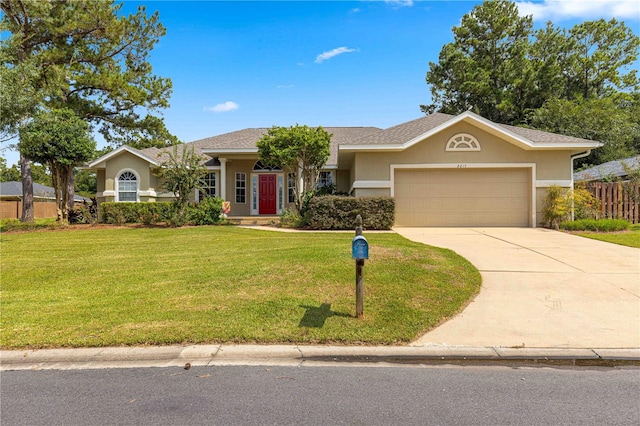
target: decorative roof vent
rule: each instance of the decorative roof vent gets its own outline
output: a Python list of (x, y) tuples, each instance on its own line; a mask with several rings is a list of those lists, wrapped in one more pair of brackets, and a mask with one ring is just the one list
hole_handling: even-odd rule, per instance
[(446, 145), (446, 151), (480, 151), (481, 149), (480, 145), (476, 138), (471, 135), (464, 133), (460, 133), (450, 138)]

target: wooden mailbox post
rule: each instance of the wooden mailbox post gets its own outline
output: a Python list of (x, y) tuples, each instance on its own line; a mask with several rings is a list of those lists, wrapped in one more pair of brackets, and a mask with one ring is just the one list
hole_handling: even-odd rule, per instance
[(368, 243), (365, 237), (362, 236), (362, 219), (359, 214), (356, 219), (356, 235), (352, 241), (352, 257), (356, 262), (356, 317), (360, 319), (363, 315), (364, 299), (363, 266), (364, 268), (365, 259), (368, 259)]

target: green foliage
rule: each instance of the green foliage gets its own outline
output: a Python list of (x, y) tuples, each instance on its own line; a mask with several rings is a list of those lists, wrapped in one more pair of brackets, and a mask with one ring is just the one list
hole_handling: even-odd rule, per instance
[(432, 111), (436, 109), (442, 112), (457, 114), (471, 109), (490, 120), (505, 123), (510, 123), (520, 120), (527, 106), (523, 104), (528, 98), (528, 87), (531, 71), (526, 61), (526, 57), (532, 25), (531, 17), (519, 17), (516, 5), (509, 0), (496, 0), (482, 3), (474, 7), (472, 11), (462, 17), (460, 26), (453, 27), (454, 41), (444, 46), (439, 55), (439, 63), (430, 62), (426, 80), (431, 86), (431, 92), (434, 105), (422, 107), (424, 111)]
[(640, 97), (623, 94), (604, 98), (577, 99), (572, 101), (564, 99), (550, 99), (540, 108), (530, 114), (530, 126), (542, 130), (587, 139), (603, 142), (604, 146), (593, 151), (590, 156), (576, 161), (578, 167), (585, 163), (596, 164), (628, 157), (640, 153)]
[(280, 216), (280, 226), (284, 228), (299, 228), (303, 227), (304, 223), (304, 219), (297, 211), (290, 209), (284, 209)]
[(289, 127), (272, 127), (257, 143), (259, 157), (261, 162), (266, 165), (278, 167), (288, 172), (302, 177), (302, 185), (300, 189), (298, 179), (295, 180), (295, 204), (298, 211), (304, 214), (304, 204), (308, 194), (315, 190), (320, 169), (325, 165), (330, 153), (331, 135), (321, 127), (313, 128), (296, 125)]
[(581, 220), (561, 222), (560, 229), (572, 231), (583, 231), (606, 232), (617, 232), (627, 230), (631, 224), (628, 221), (619, 219), (602, 219), (598, 220), (594, 219), (581, 219)]
[(596, 201), (593, 195), (587, 190), (582, 187), (578, 187), (573, 190), (564, 189), (554, 185), (547, 188), (543, 203), (543, 224), (549, 228), (559, 229), (561, 223), (570, 220), (572, 212), (574, 213), (574, 218), (579, 219), (592, 218), (595, 214), (595, 209)]
[(555, 27), (550, 21), (543, 29), (533, 30), (531, 18), (519, 16), (516, 4), (508, 0), (484, 1), (463, 17), (459, 26), (453, 27), (454, 41), (443, 46), (437, 63), (430, 62), (426, 80), (431, 87), (433, 104), (420, 106), (424, 112), (438, 111), (453, 114), (471, 110), (493, 121), (514, 125), (527, 125), (537, 129), (603, 142), (605, 146), (595, 151), (589, 159), (581, 159), (578, 165), (588, 162), (596, 164), (640, 153), (640, 85), (634, 65), (638, 58), (640, 39), (629, 27), (615, 19), (582, 22), (567, 30)]
[(161, 163), (158, 167), (153, 170), (154, 174), (161, 179), (160, 187), (172, 193), (176, 196), (175, 205), (175, 217), (172, 218), (172, 223), (177, 226), (182, 226), (186, 221), (185, 212), (192, 194), (202, 189), (203, 181), (204, 177), (207, 173), (207, 169), (204, 165), (204, 160), (200, 155), (196, 154), (193, 147), (182, 144), (173, 146), (172, 149), (166, 151), (167, 159)]
[(364, 229), (377, 230), (391, 229), (395, 219), (395, 199), (388, 197), (356, 197), (334, 196), (321, 196), (310, 199), (305, 221), (305, 226), (312, 229), (355, 229), (355, 220), (358, 214), (362, 216)]
[(99, 216), (104, 223), (121, 225), (127, 223), (137, 223), (152, 224), (160, 222), (168, 222), (174, 211), (172, 203), (166, 202), (145, 202), (131, 203), (109, 202), (104, 202), (99, 204), (99, 208), (100, 212)]
[(189, 223), (196, 225), (211, 225), (220, 223), (222, 220), (222, 204), (224, 200), (217, 197), (205, 197), (204, 199), (190, 207), (188, 216), (189, 218)]
[(86, 0), (58, 1), (3, 0), (0, 4), (3, 13), (0, 22), (0, 31), (10, 34), (0, 42), (0, 56), (2, 60), (2, 76), (9, 75), (9, 85), (16, 87), (16, 94), (10, 97), (18, 100), (19, 109), (4, 117), (3, 127), (17, 127), (39, 107), (56, 108), (65, 107), (73, 110), (79, 116), (100, 126), (99, 130), (108, 142), (116, 145), (127, 144), (140, 148), (173, 144), (178, 140), (167, 131), (158, 115), (146, 114), (167, 107), (172, 88), (171, 80), (154, 76), (148, 58), (150, 52), (166, 31), (160, 22), (158, 12), (148, 16), (144, 6), (139, 7), (137, 13), (126, 16), (121, 13), (122, 4), (116, 4), (113, 0), (101, 1)]
[(58, 229), (65, 225), (58, 223), (55, 218), (39, 218), (32, 222), (23, 222), (18, 219), (6, 219), (0, 220), (0, 233), (10, 232), (27, 231), (50, 229)]
[(20, 137), (19, 148), (22, 155), (34, 161), (47, 165), (51, 171), (52, 183), (55, 192), (59, 221), (66, 221), (68, 213), (67, 207), (70, 196), (68, 189), (70, 179), (73, 171), (73, 167), (91, 158), (96, 145), (94, 140), (90, 137), (88, 124), (76, 116), (73, 111), (66, 109), (56, 109), (49, 111), (43, 111), (37, 114), (33, 120), (20, 128)]
[(0, 182), (21, 181), (21, 176), (20, 171), (15, 163), (12, 167), (7, 167), (6, 163), (6, 159), (4, 157), (0, 157)]

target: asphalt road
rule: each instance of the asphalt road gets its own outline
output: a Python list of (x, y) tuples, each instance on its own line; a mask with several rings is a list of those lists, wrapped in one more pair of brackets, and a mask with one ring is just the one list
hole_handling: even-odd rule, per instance
[(393, 425), (397, 424), (448, 425), (610, 425), (637, 424), (640, 419), (640, 368), (570, 368), (479, 366), (313, 367), (235, 367), (152, 368), (93, 370), (2, 371), (0, 388), (1, 404), (0, 421), (2, 425), (106, 424), (177, 425), (215, 424), (220, 425), (250, 424), (305, 425)]

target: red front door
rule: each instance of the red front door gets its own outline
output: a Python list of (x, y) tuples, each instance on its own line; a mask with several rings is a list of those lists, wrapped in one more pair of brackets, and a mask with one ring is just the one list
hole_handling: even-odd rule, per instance
[(276, 214), (276, 174), (261, 174), (259, 177), (259, 214)]

